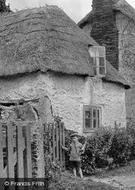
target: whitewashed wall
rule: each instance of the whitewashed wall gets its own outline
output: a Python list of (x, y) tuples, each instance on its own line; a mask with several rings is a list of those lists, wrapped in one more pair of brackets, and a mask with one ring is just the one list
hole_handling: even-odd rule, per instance
[(124, 127), (126, 122), (125, 99), (125, 90), (121, 86), (111, 83), (104, 83), (100, 80), (88, 77), (87, 78), (78, 76), (66, 75), (50, 73), (46, 74), (36, 73), (38, 74), (30, 74), (26, 76), (14, 78), (4, 79), (0, 79), (0, 99), (4, 100), (7, 99), (14, 99), (23, 98), (25, 99), (36, 98), (40, 96), (48, 96), (51, 101), (52, 106), (54, 114), (62, 117), (65, 124), (66, 128), (75, 130), (82, 134), (83, 131), (83, 105), (97, 105), (102, 107), (102, 124), (108, 126), (114, 126), (114, 122), (121, 123)]

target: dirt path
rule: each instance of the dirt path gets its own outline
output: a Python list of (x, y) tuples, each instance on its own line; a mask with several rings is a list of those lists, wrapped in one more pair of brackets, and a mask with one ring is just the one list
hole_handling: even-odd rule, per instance
[(105, 178), (98, 178), (93, 176), (92, 178), (91, 176), (91, 180), (95, 181), (96, 182), (100, 182), (111, 185), (111, 186), (118, 187), (122, 190), (135, 190), (135, 175), (131, 175), (129, 176), (117, 176)]

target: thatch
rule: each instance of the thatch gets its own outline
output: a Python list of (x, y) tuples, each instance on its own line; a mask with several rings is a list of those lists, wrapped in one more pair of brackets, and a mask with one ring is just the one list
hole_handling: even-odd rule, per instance
[(122, 0), (118, 0), (120, 1), (116, 1), (118, 2), (114, 4), (113, 9), (117, 11), (120, 11), (122, 13), (135, 21), (135, 10), (131, 5), (126, 2), (128, 1)]
[(116, 82), (120, 84), (125, 86), (125, 89), (129, 89), (130, 87), (130, 85), (119, 73), (108, 61), (107, 64), (107, 72), (106, 77), (105, 77), (102, 79), (108, 82), (111, 82), (116, 83)]
[[(28, 9), (13, 13), (0, 17), (0, 77), (19, 74), (28, 73), (39, 71), (43, 72), (52, 71), (64, 73), (69, 74), (73, 74), (94, 76), (94, 71), (92, 63), (88, 51), (88, 45), (96, 45), (96, 42), (84, 32), (59, 8), (55, 6), (48, 6), (41, 8)], [(122, 85), (127, 86), (126, 82), (116, 73), (115, 69), (111, 70), (109, 65), (108, 67), (106, 80), (122, 84)]]
[(7, 75), (12, 75), (20, 73), (31, 72), (39, 70), (45, 72), (48, 70), (50, 70), (73, 74), (86, 74), (93, 75), (93, 69), (91, 68), (89, 63), (90, 61), (88, 50), (88, 44), (95, 44), (94, 40), (88, 37), (62, 10), (55, 6), (45, 6), (47, 7), (39, 8), (29, 9), (10, 14), (9, 16), (1, 16), (0, 19), (0, 76)]
[(87, 24), (87, 23), (91, 23), (92, 21), (92, 19), (94, 11), (90, 11), (87, 15), (78, 22), (78, 26), (81, 28)]

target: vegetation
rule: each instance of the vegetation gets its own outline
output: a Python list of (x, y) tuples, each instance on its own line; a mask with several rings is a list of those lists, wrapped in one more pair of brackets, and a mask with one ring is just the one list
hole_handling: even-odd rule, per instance
[[(98, 171), (99, 168), (114, 168), (127, 165), (129, 162), (135, 158), (135, 132), (134, 125), (129, 125), (131, 126), (126, 129), (127, 128), (118, 128), (116, 125), (114, 129), (106, 128), (101, 128), (96, 131), (93, 135), (87, 138), (87, 143), (85, 151), (83, 155), (82, 156), (82, 166), (83, 172), (85, 175), (89, 175), (94, 174)], [(66, 146), (69, 146), (71, 140), (70, 138), (70, 134), (74, 131), (68, 131), (66, 137)], [(85, 138), (83, 136), (79, 136), (79, 141), (83, 143), (85, 142)], [(67, 154), (66, 159), (66, 167), (69, 168), (69, 158)]]
[(49, 189), (50, 190), (116, 190), (119, 188), (113, 187), (112, 187), (108, 185), (101, 183), (94, 182), (89, 179), (85, 179), (81, 180), (80, 178), (76, 178), (72, 176), (71, 175), (71, 174), (67, 172), (66, 172), (62, 174), (60, 180), (54, 183), (54, 182), (50, 184)]
[(0, 12), (2, 13), (7, 12), (11, 12), (9, 5), (6, 5), (6, 0), (0, 0)]
[[(118, 128), (116, 125), (114, 129), (106, 128), (101, 128), (97, 130), (94, 134), (88, 137), (85, 151), (82, 156), (82, 168), (84, 174), (89, 176), (95, 174), (98, 176), (106, 176), (123, 173), (130, 171), (135, 172), (132, 168), (133, 168), (134, 163), (130, 166), (129, 164), (131, 160), (135, 159), (135, 133), (134, 124), (129, 123), (127, 129), (123, 128)], [(69, 189), (76, 190), (90, 189), (93, 190), (104, 189), (111, 190), (118, 189), (104, 184), (91, 181), (89, 177), (85, 177), (82, 181), (80, 178), (76, 178), (68, 171), (63, 172), (61, 167), (58, 161), (52, 161), (51, 156), (52, 152), (51, 147), (51, 140), (52, 142), (51, 136), (49, 132), (50, 130), (46, 131), (44, 141), (44, 147), (45, 169), (45, 175), (49, 186), (49, 190), (71, 190)], [(38, 136), (39, 132), (34, 136), (33, 143), (34, 141), (32, 151), (35, 156), (33, 159), (37, 159), (37, 143), (36, 139), (38, 139), (37, 134)], [(71, 135), (75, 131), (66, 130), (66, 147), (68, 147), (71, 142)], [(69, 159), (69, 155), (67, 152), (66, 157), (66, 169), (70, 169)], [(83, 136), (79, 136), (79, 140), (83, 145), (87, 139)], [(59, 122), (59, 118), (55, 117), (55, 122)], [(36, 163), (33, 168), (36, 174)], [(50, 123), (49, 129), (53, 126)], [(112, 168), (114, 170), (105, 170)]]

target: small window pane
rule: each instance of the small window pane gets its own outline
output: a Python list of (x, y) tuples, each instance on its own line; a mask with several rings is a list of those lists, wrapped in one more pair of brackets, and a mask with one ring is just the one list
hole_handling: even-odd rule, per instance
[(103, 46), (98, 46), (98, 51), (99, 57), (105, 57), (105, 47)]
[(91, 112), (89, 111), (85, 111), (85, 119), (87, 119), (91, 118)]
[(96, 57), (97, 52), (96, 54), (97, 48), (95, 46), (91, 46), (89, 49), (89, 52), (90, 56), (94, 58), (95, 57)]
[(91, 120), (89, 119), (85, 119), (85, 128), (91, 128), (91, 123), (90, 125), (91, 121), (90, 123)]
[(97, 128), (96, 127), (97, 122), (95, 118), (93, 121), (93, 128)]
[(99, 70), (99, 74), (101, 75), (105, 75), (105, 68), (104, 67), (100, 67)]
[(95, 119), (96, 115), (96, 109), (93, 109), (93, 116)]
[(105, 58), (103, 57), (99, 57), (99, 67), (105, 67)]
[(99, 129), (100, 121), (100, 112), (101, 111), (97, 110), (97, 115), (98, 121), (97, 126)]

